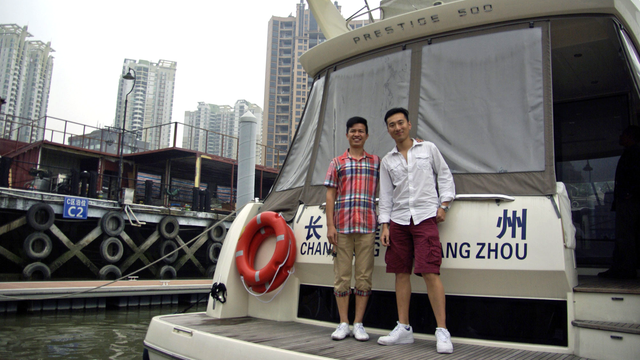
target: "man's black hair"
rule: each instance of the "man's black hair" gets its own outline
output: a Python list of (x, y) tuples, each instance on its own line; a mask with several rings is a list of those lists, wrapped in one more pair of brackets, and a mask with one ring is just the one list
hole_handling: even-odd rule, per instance
[(368, 133), (368, 127), (367, 120), (361, 117), (357, 116), (353, 117), (352, 117), (347, 121), (346, 126), (347, 130), (346, 133), (348, 134), (350, 128), (354, 126), (356, 124), (363, 124), (365, 127), (365, 131), (367, 135)]
[(392, 116), (398, 113), (400, 113), (404, 114), (408, 122), (409, 120), (409, 113), (407, 109), (400, 107), (395, 107), (397, 108), (393, 108), (387, 111), (384, 118), (385, 124), (387, 124), (387, 119)]

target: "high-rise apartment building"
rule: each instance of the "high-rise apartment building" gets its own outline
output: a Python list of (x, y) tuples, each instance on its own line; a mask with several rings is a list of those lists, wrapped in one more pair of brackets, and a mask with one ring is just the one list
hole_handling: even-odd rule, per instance
[(209, 129), (210, 120), (218, 110), (218, 105), (208, 104), (199, 101), (197, 110), (193, 111), (185, 111), (184, 118), (185, 127), (183, 131), (183, 136), (182, 147), (189, 149), (212, 154), (219, 155), (219, 153), (214, 153), (213, 149), (209, 149), (208, 144), (209, 137), (213, 135), (208, 133), (214, 131)]
[[(217, 105), (200, 102), (196, 111), (185, 111), (185, 128), (183, 134), (183, 147), (233, 159), (237, 158), (237, 141), (240, 118), (249, 110), (258, 120), (258, 132), (256, 142), (260, 144), (260, 137), (259, 130), (262, 119), (262, 108), (245, 100), (238, 100), (233, 107), (228, 105)], [(257, 156), (256, 161), (261, 161), (261, 157)]]
[[(263, 144), (267, 145), (265, 157), (265, 165), (271, 167), (278, 167), (282, 165), (302, 115), (308, 92), (313, 81), (306, 73), (299, 62), (299, 58), (304, 52), (326, 40), (311, 12), (301, 0), (296, 6), (296, 16), (282, 17), (273, 16), (269, 22), (265, 81), (264, 104), (265, 120), (262, 125)], [(352, 28), (357, 28), (369, 23), (369, 20), (356, 20), (349, 23)], [(334, 2), (335, 6), (340, 10), (338, 3)]]
[[(156, 63), (144, 60), (125, 59), (122, 74), (126, 74), (132, 68), (135, 73), (135, 86), (128, 99), (125, 124), (125, 129), (136, 133), (138, 139), (149, 144), (150, 149), (159, 149), (171, 146), (174, 127), (171, 126), (173, 101), (177, 63), (173, 61), (161, 60)], [(125, 80), (120, 75), (117, 104), (114, 126), (121, 129), (124, 116), (124, 107), (127, 93), (131, 90), (131, 80)]]
[(234, 116), (233, 107), (226, 105), (222, 105), (208, 104), (204, 102), (199, 102), (197, 110), (193, 111), (186, 111), (184, 120), (185, 126), (183, 133), (183, 147), (186, 148), (224, 157), (231, 158), (233, 154), (231, 150), (236, 142), (234, 138), (237, 134), (233, 133), (234, 126), (232, 124)]
[(43, 129), (47, 112), (53, 66), (53, 60), (51, 44), (26, 39), (33, 36), (27, 31), (27, 26), (21, 27), (15, 24), (0, 24), (0, 97), (5, 100), (6, 104), (2, 106), (3, 113), (0, 117), (0, 121), (3, 131), (2, 137), (27, 142), (41, 140), (43, 136)]

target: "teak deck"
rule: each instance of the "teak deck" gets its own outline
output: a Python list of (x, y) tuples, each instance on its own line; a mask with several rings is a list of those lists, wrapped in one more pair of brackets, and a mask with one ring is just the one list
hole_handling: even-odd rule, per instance
[(215, 319), (208, 316), (204, 313), (196, 313), (185, 315), (169, 315), (160, 317), (178, 328), (184, 328), (271, 347), (335, 359), (388, 359), (393, 358), (406, 360), (413, 359), (473, 359), (477, 360), (488, 359), (541, 359), (550, 360), (555, 359), (570, 360), (587, 359), (569, 354), (562, 354), (464, 344), (454, 342), (454, 354), (437, 354), (435, 347), (435, 341), (416, 339), (413, 344), (393, 346), (381, 346), (376, 343), (378, 336), (370, 333), (371, 339), (366, 342), (360, 342), (350, 338), (340, 341), (334, 341), (330, 339), (332, 328), (295, 322), (279, 322), (248, 317), (225, 319)]

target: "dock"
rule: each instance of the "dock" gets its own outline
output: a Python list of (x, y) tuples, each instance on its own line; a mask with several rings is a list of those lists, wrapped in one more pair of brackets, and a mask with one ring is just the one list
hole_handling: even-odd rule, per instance
[(206, 279), (138, 280), (134, 277), (123, 281), (52, 281), (30, 282), (0, 282), (0, 314), (22, 311), (33, 312), (57, 310), (103, 309), (109, 307), (123, 308), (144, 306), (190, 304), (200, 301), (207, 301), (213, 280)]

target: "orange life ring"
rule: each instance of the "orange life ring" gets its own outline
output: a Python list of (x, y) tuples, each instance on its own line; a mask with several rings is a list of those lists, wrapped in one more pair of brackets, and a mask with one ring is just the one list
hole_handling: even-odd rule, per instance
[[(241, 235), (236, 248), (236, 266), (245, 283), (252, 291), (260, 293), (271, 292), (283, 284), (295, 262), (296, 244), (293, 232), (282, 216), (274, 212), (267, 211), (259, 214), (246, 225)], [(254, 262), (257, 251), (263, 241), (272, 236), (276, 236), (276, 246), (272, 258), (264, 267), (258, 270), (254, 269)]]

